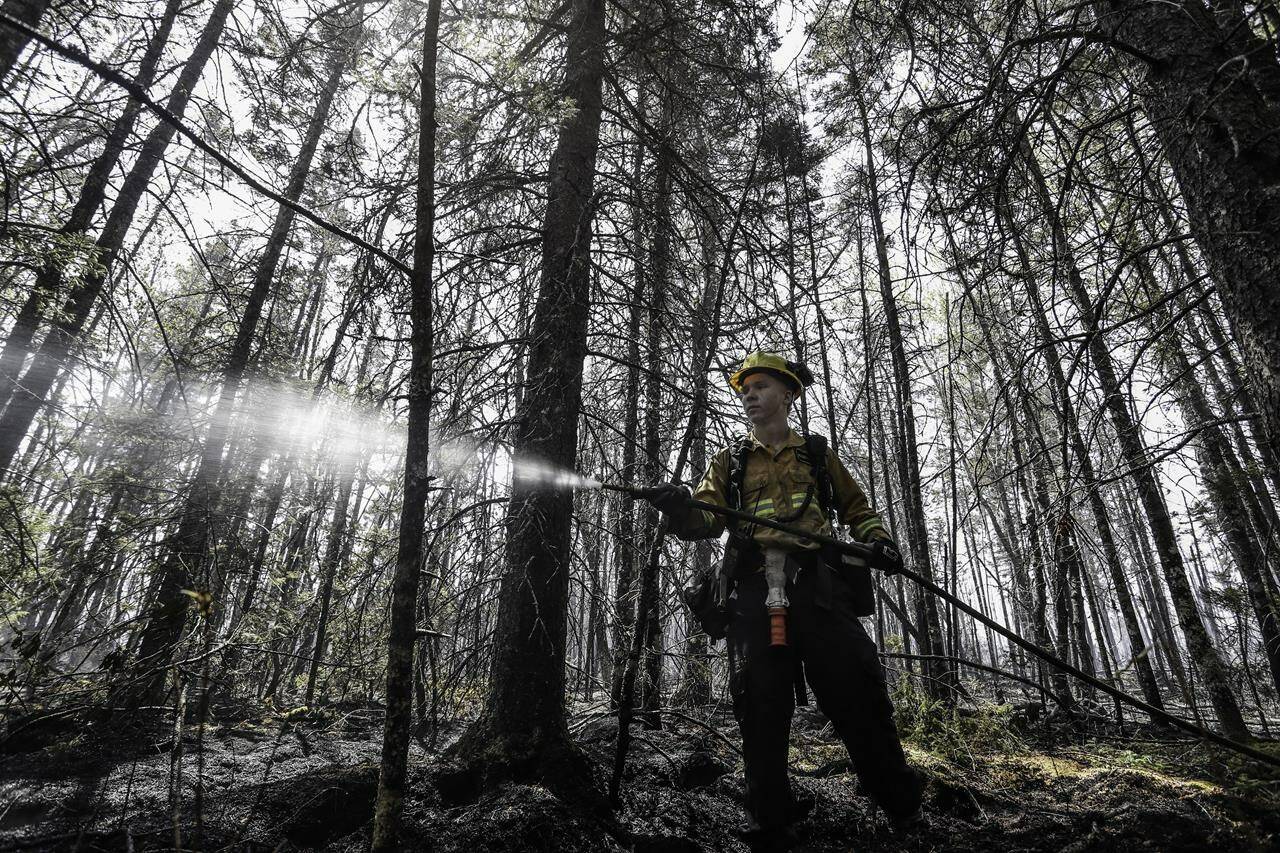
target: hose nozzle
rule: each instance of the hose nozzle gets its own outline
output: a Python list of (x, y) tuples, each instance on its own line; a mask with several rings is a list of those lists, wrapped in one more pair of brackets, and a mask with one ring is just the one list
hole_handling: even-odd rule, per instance
[(608, 482), (600, 482), (600, 488), (622, 494), (634, 500), (649, 500), (657, 495), (660, 490), (657, 486), (638, 487)]

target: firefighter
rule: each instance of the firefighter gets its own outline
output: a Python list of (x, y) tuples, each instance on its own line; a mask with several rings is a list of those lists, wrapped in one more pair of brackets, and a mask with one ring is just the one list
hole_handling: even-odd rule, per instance
[[(921, 782), (906, 761), (892, 717), (893, 710), (876, 647), (857, 617), (870, 611), (871, 589), (867, 567), (852, 567), (816, 543), (793, 534), (757, 526), (731, 530), (723, 570), (729, 578), (727, 642), (731, 664), (730, 689), (743, 743), (748, 818), (744, 834), (753, 851), (789, 850), (794, 840), (791, 827), (813, 804), (797, 804), (787, 772), (790, 726), (796, 698), (803, 697), (805, 680), (845, 746), (864, 791), (870, 794), (900, 831), (920, 824)], [(693, 495), (680, 484), (662, 484), (650, 501), (667, 517), (668, 529), (685, 540), (719, 537), (726, 527), (718, 515), (689, 506), (689, 497), (787, 523), (791, 527), (831, 536), (834, 520), (847, 525), (856, 539), (873, 543), (872, 566), (891, 573), (902, 566), (898, 550), (860, 487), (820, 436), (801, 437), (789, 424), (790, 409), (813, 378), (807, 368), (771, 353), (750, 354), (730, 379), (752, 429), (736, 444), (719, 451)]]

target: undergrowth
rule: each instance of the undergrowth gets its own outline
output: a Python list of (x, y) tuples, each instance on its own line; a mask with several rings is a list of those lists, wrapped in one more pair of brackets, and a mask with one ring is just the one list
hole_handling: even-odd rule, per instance
[(1025, 751), (1026, 745), (1014, 727), (1011, 705), (985, 704), (977, 708), (967, 708), (939, 701), (918, 690), (905, 679), (899, 682), (892, 695), (896, 711), (895, 720), (903, 740), (948, 762), (965, 767), (974, 767), (985, 757), (997, 753), (1006, 754)]

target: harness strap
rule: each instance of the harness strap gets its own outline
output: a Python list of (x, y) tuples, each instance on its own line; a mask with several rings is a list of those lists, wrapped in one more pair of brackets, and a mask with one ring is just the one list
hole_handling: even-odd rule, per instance
[[(746, 471), (749, 456), (752, 446), (749, 437), (745, 436), (737, 443), (736, 450), (730, 457), (730, 467), (726, 497), (728, 507), (737, 510), (742, 510)], [(754, 531), (754, 525), (748, 525), (737, 534), (749, 539), (753, 537)]]
[[(811, 474), (811, 483), (800, 506), (787, 516), (776, 518), (781, 523), (788, 523), (801, 517), (811, 502), (816, 492), (820, 509), (830, 523), (835, 517), (832, 485), (826, 463), (827, 437), (817, 434), (807, 434), (803, 449), (797, 452), (803, 462), (808, 464)], [(752, 446), (749, 436), (744, 436), (737, 444), (730, 458), (730, 466), (726, 497), (729, 508), (743, 511), (746, 471)], [(754, 526), (749, 525), (740, 533), (749, 539), (754, 533)]]
[(819, 505), (825, 517), (834, 525), (835, 514), (832, 484), (826, 463), (827, 441), (826, 437), (818, 434), (808, 434), (806, 438), (805, 452), (819, 499)]
[[(782, 524), (800, 518), (813, 500), (816, 492), (821, 510), (828, 521), (834, 520), (832, 486), (826, 463), (827, 441), (826, 436), (807, 434), (803, 448), (797, 452), (802, 461), (807, 463), (811, 472), (811, 480), (801, 506), (787, 517), (778, 519)], [(730, 467), (726, 493), (726, 503), (732, 509), (743, 510), (746, 470), (753, 445), (748, 437), (743, 437), (730, 457)], [(830, 570), (827, 559), (820, 559), (815, 562), (816, 601), (821, 608), (830, 609), (833, 596)], [(803, 706), (808, 704), (805, 673), (801, 659), (797, 656), (794, 661), (793, 686), (796, 705)], [(754, 536), (755, 525), (748, 525), (733, 534), (750, 540)], [(733, 644), (729, 643), (731, 681), (734, 670)]]
[[(833, 489), (826, 463), (827, 439), (821, 435), (811, 434), (806, 437), (806, 452), (818, 494), (821, 511), (830, 524), (834, 534), (837, 516), (834, 509)], [(832, 573), (837, 565), (840, 555), (824, 545), (821, 550), (823, 558), (820, 562), (815, 579), (817, 586), (815, 599), (818, 606), (830, 610), (833, 600)]]

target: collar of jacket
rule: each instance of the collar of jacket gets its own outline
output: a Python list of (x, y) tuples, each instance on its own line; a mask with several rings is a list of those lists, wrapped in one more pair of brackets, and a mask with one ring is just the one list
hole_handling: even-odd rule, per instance
[[(792, 428), (789, 428), (788, 435), (777, 449), (779, 450), (791, 447), (803, 447), (805, 443), (804, 439)], [(753, 429), (746, 434), (742, 441), (752, 449), (759, 448), (769, 452), (769, 448), (757, 438)]]

